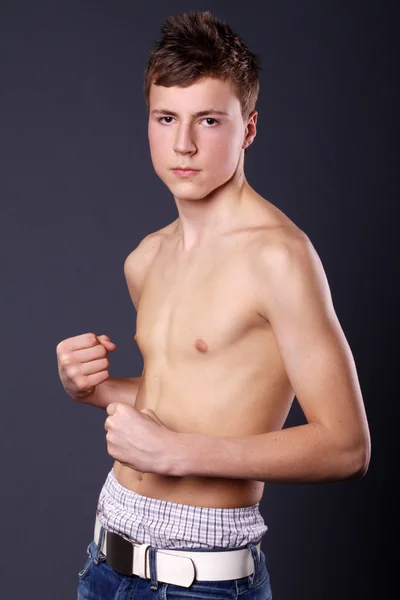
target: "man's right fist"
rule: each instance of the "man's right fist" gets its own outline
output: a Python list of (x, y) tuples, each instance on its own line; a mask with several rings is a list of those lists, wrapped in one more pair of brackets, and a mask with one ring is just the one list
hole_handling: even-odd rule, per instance
[(108, 356), (108, 352), (115, 350), (116, 346), (107, 335), (103, 335), (97, 336), (92, 333), (87, 333), (62, 340), (57, 346), (56, 349), (59, 376), (66, 392), (77, 401), (93, 395), (96, 386), (108, 379), (109, 375), (108, 369), (109, 365)]

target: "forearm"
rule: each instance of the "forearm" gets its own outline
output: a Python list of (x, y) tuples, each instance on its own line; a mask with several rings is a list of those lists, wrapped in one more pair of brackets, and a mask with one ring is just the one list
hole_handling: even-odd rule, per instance
[(267, 482), (290, 483), (307, 483), (339, 480), (362, 476), (364, 465), (361, 451), (355, 448), (345, 447), (337, 442), (324, 426), (316, 423), (307, 424), (258, 435), (239, 437), (211, 436), (199, 434), (180, 434), (181, 462), (174, 467), (174, 474), (180, 476), (198, 476), (249, 479)]
[(96, 387), (93, 394), (78, 401), (104, 409), (112, 402), (117, 402), (127, 404), (134, 407), (141, 380), (141, 377), (128, 378), (110, 377), (105, 381), (97, 386)]

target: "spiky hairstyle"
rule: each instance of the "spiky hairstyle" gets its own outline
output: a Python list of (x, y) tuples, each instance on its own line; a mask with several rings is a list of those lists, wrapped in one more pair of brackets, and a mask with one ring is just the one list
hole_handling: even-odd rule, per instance
[(255, 107), (259, 91), (259, 81), (258, 72), (262, 69), (259, 57), (250, 51), (241, 39), (228, 24), (213, 16), (210, 11), (190, 11), (180, 15), (168, 17), (161, 28), (161, 39), (153, 44), (144, 78), (144, 92), (148, 112), (151, 83), (167, 87), (174, 86), (186, 87), (207, 76), (223, 80), (230, 79), (234, 85), (241, 105), (242, 117), (246, 120)]

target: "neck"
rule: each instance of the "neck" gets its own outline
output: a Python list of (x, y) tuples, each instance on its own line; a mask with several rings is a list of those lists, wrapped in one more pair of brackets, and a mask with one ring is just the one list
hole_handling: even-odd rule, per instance
[(237, 221), (247, 191), (251, 189), (245, 177), (243, 168), (238, 168), (230, 180), (214, 190), (204, 198), (193, 200), (174, 196), (179, 216), (174, 234), (179, 241), (179, 245), (183, 251), (188, 251), (195, 247), (205, 244), (231, 228)]

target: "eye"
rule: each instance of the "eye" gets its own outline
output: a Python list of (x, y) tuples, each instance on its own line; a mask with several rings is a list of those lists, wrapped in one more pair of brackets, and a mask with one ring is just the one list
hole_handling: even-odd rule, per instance
[[(202, 120), (209, 121), (213, 121), (217, 124), (219, 124), (219, 121), (213, 118), (209, 117), (206, 118)], [(216, 125), (211, 125), (214, 126)]]
[(166, 117), (162, 117), (158, 119), (158, 122), (160, 122), (164, 119), (173, 119), (173, 117), (167, 116)]
[[(209, 117), (205, 117), (207, 118), (202, 119), (202, 121), (208, 121), (208, 122), (212, 121), (214, 123), (210, 124), (210, 123), (206, 126), (209, 128), (213, 127), (220, 123), (217, 119)], [(164, 122), (166, 121), (163, 122), (164, 119), (173, 119), (173, 117), (169, 116), (165, 116), (157, 119), (157, 121), (163, 124), (170, 124), (171, 122), (172, 121)]]

